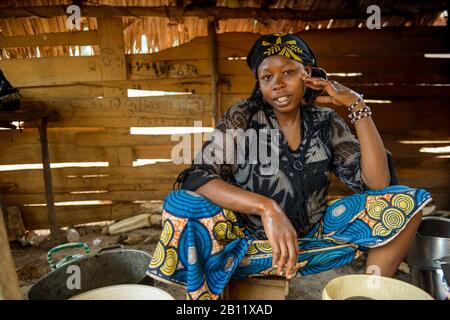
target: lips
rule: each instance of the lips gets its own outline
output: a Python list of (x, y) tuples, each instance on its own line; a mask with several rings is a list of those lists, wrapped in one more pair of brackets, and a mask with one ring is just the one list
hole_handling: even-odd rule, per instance
[(274, 99), (273, 98), (274, 103), (281, 107), (286, 106), (290, 103), (291, 99), (291, 96), (289, 95), (283, 95), (285, 96), (280, 96)]

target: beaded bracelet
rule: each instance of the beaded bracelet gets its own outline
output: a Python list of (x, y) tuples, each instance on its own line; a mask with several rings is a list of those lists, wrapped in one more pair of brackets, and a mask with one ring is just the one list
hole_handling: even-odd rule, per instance
[(348, 116), (349, 118), (353, 118), (359, 116), (360, 114), (370, 112), (371, 110), (369, 106), (365, 106), (364, 108), (358, 110), (358, 111), (350, 113)]
[(360, 96), (353, 104), (348, 107), (348, 111), (352, 111), (356, 106), (357, 105), (363, 100), (363, 94), (360, 95)]
[(353, 124), (357, 121), (365, 117), (373, 115), (372, 114), (370, 107), (367, 106), (362, 109), (357, 111), (358, 112), (354, 112), (348, 116), (351, 118), (351, 123)]
[(373, 115), (372, 114), (372, 112), (368, 112), (370, 113), (366, 113), (359, 116), (351, 120), (352, 125), (353, 124), (357, 121), (360, 120), (365, 117)]

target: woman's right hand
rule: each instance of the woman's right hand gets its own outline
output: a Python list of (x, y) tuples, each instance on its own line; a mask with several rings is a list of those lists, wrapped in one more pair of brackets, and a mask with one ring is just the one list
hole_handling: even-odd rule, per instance
[(282, 275), (284, 266), (286, 265), (286, 272), (285, 276), (289, 279), (293, 276), (292, 271), (297, 261), (297, 257), (299, 253), (297, 234), (289, 219), (277, 203), (270, 198), (264, 206), (264, 209), (261, 213), (261, 218), (265, 232), (272, 247), (273, 252), (272, 259), (272, 265), (278, 268), (278, 275)]

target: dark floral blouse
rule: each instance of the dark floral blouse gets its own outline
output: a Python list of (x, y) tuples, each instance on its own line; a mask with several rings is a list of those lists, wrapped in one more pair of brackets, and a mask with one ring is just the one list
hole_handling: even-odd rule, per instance
[[(308, 105), (301, 105), (301, 142), (297, 150), (291, 150), (286, 140), (280, 130), (279, 146), (279, 170), (273, 175), (264, 175), (261, 170), (267, 163), (248, 161), (248, 143), (246, 147), (245, 164), (237, 164), (238, 161), (227, 161), (235, 164), (208, 164), (199, 161), (181, 173), (177, 180), (181, 184), (181, 188), (193, 191), (212, 179), (220, 179), (249, 191), (263, 195), (275, 200), (286, 213), (300, 237), (308, 232), (312, 226), (320, 220), (327, 206), (327, 196), (332, 172), (352, 190), (358, 193), (368, 190), (361, 176), (360, 159), (361, 155), (359, 142), (351, 132), (344, 120), (333, 109)], [(263, 110), (251, 100), (244, 100), (231, 107), (217, 124), (216, 129), (224, 133), (229, 129), (271, 129), (281, 129), (273, 111)], [(259, 216), (242, 214), (244, 221), (258, 239), (267, 239)], [(223, 148), (214, 144), (215, 150), (223, 151), (223, 159), (237, 158), (233, 151), (237, 149), (235, 138), (234, 146), (230, 144)], [(391, 173), (391, 185), (395, 183), (396, 177), (390, 152), (386, 151)], [(291, 163), (298, 159), (302, 165), (295, 170)], [(213, 138), (204, 144), (202, 150), (215, 143)], [(199, 153), (196, 158), (203, 156), (203, 161), (206, 156)], [(236, 148), (230, 152), (232, 146)]]

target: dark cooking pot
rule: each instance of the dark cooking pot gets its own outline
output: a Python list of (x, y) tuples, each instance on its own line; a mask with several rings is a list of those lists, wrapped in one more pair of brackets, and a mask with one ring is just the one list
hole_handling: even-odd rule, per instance
[[(146, 276), (146, 270), (151, 260), (151, 255), (143, 251), (130, 249), (124, 249), (120, 246), (102, 249), (92, 256), (85, 256), (68, 262), (41, 278), (30, 289), (27, 297), (31, 300), (51, 300), (66, 299), (84, 292), (102, 287), (123, 284), (140, 284), (153, 285), (153, 281), (150, 277)], [(79, 282), (74, 278), (79, 276)]]

